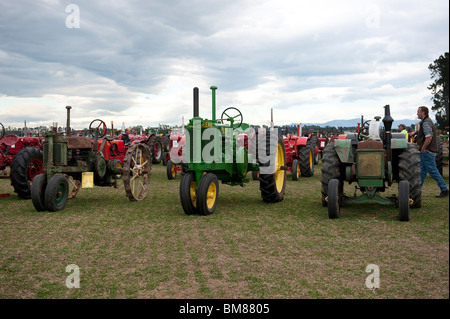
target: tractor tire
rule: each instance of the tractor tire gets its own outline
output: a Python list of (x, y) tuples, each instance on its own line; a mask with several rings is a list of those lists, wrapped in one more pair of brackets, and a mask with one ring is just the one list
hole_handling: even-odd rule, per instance
[(321, 170), (322, 174), (321, 182), (322, 186), (321, 193), (322, 191), (322, 206), (327, 208), (328, 204), (326, 199), (328, 195), (328, 189), (329, 181), (333, 179), (338, 179), (340, 182), (340, 188), (343, 189), (343, 182), (341, 178), (341, 168), (340, 170), (341, 163), (335, 149), (333, 144), (328, 144), (324, 149), (322, 153), (323, 157), (322, 158), (322, 166)]
[(219, 188), (218, 179), (216, 175), (212, 173), (206, 173), (201, 179), (197, 191), (197, 208), (200, 215), (209, 215), (213, 213), (217, 205), (218, 198), (219, 194)]
[(319, 151), (316, 156), (315, 151), (315, 149), (317, 145), (318, 139), (319, 138), (315, 135), (313, 135), (309, 141), (309, 143), (312, 149), (314, 161), (314, 163), (312, 164), (317, 165), (319, 162)]
[(293, 182), (294, 181), (297, 181), (299, 179), (300, 173), (300, 165), (298, 160), (296, 159), (294, 159), (292, 165), (291, 173)]
[(161, 137), (162, 143), (163, 148), (162, 146), (162, 148), (163, 152), (168, 153), (169, 151), (170, 141), (170, 137), (166, 135), (164, 135)]
[(420, 164), (420, 153), (417, 145), (413, 144), (408, 144), (408, 148), (404, 149), (399, 155), (398, 167), (399, 173), (398, 180), (399, 182), (404, 180), (409, 182), (409, 197), (414, 201), (410, 208), (420, 208), (422, 199), (421, 192)]
[(148, 145), (152, 161), (153, 164), (157, 164), (161, 163), (163, 150), (162, 141), (161, 137), (156, 135), (154, 135), (149, 138), (148, 142), (147, 146)]
[(47, 179), (45, 174), (38, 174), (33, 180), (33, 182), (31, 186), (31, 199), (33, 204), (35, 208), (38, 212), (46, 210), (45, 205), (45, 192), (47, 184)]
[(171, 180), (176, 179), (176, 177), (177, 173), (175, 169), (176, 165), (170, 160), (167, 163), (166, 170), (166, 174), (168, 179)]
[(42, 173), (43, 173), (43, 152), (39, 148), (35, 147), (26, 147), (18, 152), (14, 158), (13, 162), (11, 166), (11, 184), (14, 188), (14, 190), (20, 198), (25, 199), (31, 199), (31, 183), (34, 177)]
[(168, 152), (163, 152), (162, 155), (161, 161), (164, 167), (165, 166), (166, 166), (168, 161), (170, 158), (170, 156)]
[(184, 212), (188, 215), (194, 214), (198, 212), (197, 207), (197, 199), (196, 184), (195, 173), (192, 171), (185, 173), (182, 178), (180, 182), (180, 199)]
[(151, 156), (146, 145), (140, 143), (136, 143), (129, 147), (124, 159), (124, 163), (122, 171), (122, 177), (126, 194), (130, 201), (139, 201), (145, 198), (149, 188), (151, 172)]
[(443, 161), (442, 163), (443, 155), (443, 139), (442, 137), (438, 137), (437, 141), (438, 147), (438, 151), (435, 158), (436, 164), (436, 166), (442, 177), (443, 175)]
[(308, 144), (305, 146), (300, 146), (299, 151), (299, 156), (300, 170), (301, 176), (305, 177), (309, 177), (313, 176), (314, 172), (314, 152), (312, 148)]
[(328, 215), (330, 219), (335, 219), (340, 217), (341, 197), (340, 187), (340, 183), (338, 179), (330, 179), (328, 185)]
[(286, 172), (285, 167), (286, 159), (284, 142), (282, 136), (278, 134), (278, 139), (275, 137), (271, 137), (269, 132), (266, 139), (266, 150), (270, 150), (270, 144), (277, 141), (276, 154), (276, 162), (275, 173), (271, 174), (260, 174), (259, 181), (260, 179), (260, 189), (262, 198), (266, 202), (279, 202), (283, 200), (285, 192), (286, 184)]
[(56, 174), (49, 180), (47, 186), (45, 190), (44, 200), (45, 208), (50, 212), (54, 212), (59, 211), (64, 209), (68, 199), (69, 187), (67, 179), (64, 175)]
[(403, 180), (399, 182), (398, 191), (399, 189), (398, 198), (398, 204), (399, 212), (398, 219), (401, 221), (409, 221), (410, 219), (410, 213), (409, 196), (410, 192), (409, 188), (410, 184), (405, 180)]

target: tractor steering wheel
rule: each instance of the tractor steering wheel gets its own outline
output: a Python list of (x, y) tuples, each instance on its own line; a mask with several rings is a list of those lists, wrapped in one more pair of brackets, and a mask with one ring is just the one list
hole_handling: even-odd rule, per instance
[(0, 140), (2, 139), (5, 134), (5, 129), (2, 123), (0, 123)]
[[(89, 126), (89, 130), (92, 131), (96, 132), (98, 137), (101, 138), (105, 136), (107, 130), (105, 122), (99, 119), (96, 119), (92, 121)], [(100, 123), (97, 125), (96, 121)]]
[(358, 134), (358, 141), (363, 141), (361, 140), (365, 139), (369, 137), (369, 128), (371, 120), (368, 120), (364, 122), (360, 129), (360, 132)]
[[(232, 123), (233, 127), (233, 128), (237, 128), (241, 126), (243, 119), (242, 113), (236, 108), (234, 107), (229, 107), (222, 112), (221, 119), (222, 123), (225, 121), (229, 121)], [(228, 110), (228, 114), (227, 112)]]

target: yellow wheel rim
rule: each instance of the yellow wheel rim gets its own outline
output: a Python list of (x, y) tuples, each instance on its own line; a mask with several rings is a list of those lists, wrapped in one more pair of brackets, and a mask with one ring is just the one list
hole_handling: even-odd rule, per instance
[(190, 186), (190, 197), (192, 205), (196, 208), (196, 203), (197, 199), (196, 194), (196, 183), (197, 182), (193, 181)]
[(299, 178), (300, 174), (300, 167), (299, 163), (297, 163), (296, 168), (296, 174), (297, 180)]
[(175, 179), (176, 173), (175, 169), (176, 165), (172, 163), (171, 166), (171, 171), (172, 177), (174, 177)]
[(209, 186), (207, 192), (207, 205), (208, 209), (212, 209), (216, 201), (217, 194), (217, 190), (216, 185), (213, 181)]
[(313, 166), (313, 155), (311, 150), (310, 153), (310, 159), (309, 160), (310, 164), (310, 168), (314, 167)]
[(284, 156), (283, 149), (281, 145), (282, 144), (278, 144), (277, 153), (275, 164), (276, 165), (275, 178), (276, 187), (278, 192), (281, 192), (283, 188), (284, 181), (285, 175), (285, 171), (281, 170), (281, 166), (285, 166), (284, 160)]

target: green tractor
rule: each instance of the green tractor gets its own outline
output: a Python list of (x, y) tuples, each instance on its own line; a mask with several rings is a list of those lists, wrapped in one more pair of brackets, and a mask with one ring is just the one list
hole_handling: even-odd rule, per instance
[(194, 87), (194, 106), (193, 117), (186, 126), (186, 142), (183, 152), (183, 167), (184, 174), (180, 183), (180, 199), (184, 212), (189, 215), (193, 214), (208, 215), (214, 212), (216, 207), (219, 193), (219, 179), (224, 184), (235, 186), (243, 186), (251, 180), (246, 175), (250, 171), (259, 171), (259, 176), (261, 195), (265, 202), (278, 202), (283, 200), (285, 191), (286, 181), (285, 151), (283, 139), (273, 127), (262, 133), (260, 129), (257, 133), (247, 124), (243, 122), (242, 113), (232, 106), (224, 110), (220, 119), (216, 119), (215, 86), (211, 86), (212, 94), (212, 119), (210, 120), (199, 117), (199, 89)]
[[(392, 204), (398, 208), (398, 220), (403, 221), (410, 221), (410, 208), (421, 208), (420, 154), (417, 145), (407, 142), (404, 135), (400, 133), (391, 133), (393, 119), (390, 115), (390, 106), (385, 105), (385, 115), (382, 121), (384, 125), (384, 131), (380, 129), (381, 117), (376, 116), (374, 121), (362, 121), (362, 126), (358, 132), (340, 136), (331, 143), (327, 145), (323, 151), (322, 178), (322, 205), (328, 208), (329, 218), (339, 218), (341, 208), (344, 204), (374, 202), (382, 204)], [(398, 196), (383, 197), (379, 194), (392, 185), (393, 181), (398, 181)], [(343, 191), (345, 182), (356, 182), (354, 197), (346, 196)], [(357, 196), (358, 188), (362, 194)]]
[(112, 150), (124, 149), (123, 141), (106, 137), (106, 124), (102, 120), (96, 119), (90, 123), (89, 128), (92, 138), (74, 135), (71, 134), (70, 123), (70, 106), (67, 106), (67, 121), (66, 132), (58, 134), (57, 125), (53, 124), (53, 129), (45, 133), (43, 147), (43, 174), (39, 174), (33, 179), (31, 187), (31, 198), (36, 211), (48, 211), (52, 212), (59, 211), (65, 208), (67, 200), (75, 196), (80, 187), (107, 186), (117, 187), (117, 180), (122, 179), (124, 184), (127, 197), (132, 201), (142, 200), (146, 195), (149, 187), (151, 164), (151, 157), (147, 146), (142, 143), (134, 143), (117, 156)]

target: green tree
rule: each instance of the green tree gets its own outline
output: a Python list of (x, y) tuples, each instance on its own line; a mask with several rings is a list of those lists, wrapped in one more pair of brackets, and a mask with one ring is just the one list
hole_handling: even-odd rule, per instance
[(434, 79), (434, 82), (427, 88), (431, 90), (433, 95), (432, 99), (434, 104), (431, 109), (436, 112), (436, 121), (440, 129), (444, 129), (449, 126), (449, 52), (446, 52), (442, 55), (432, 63), (428, 67), (431, 72), (431, 79)]

